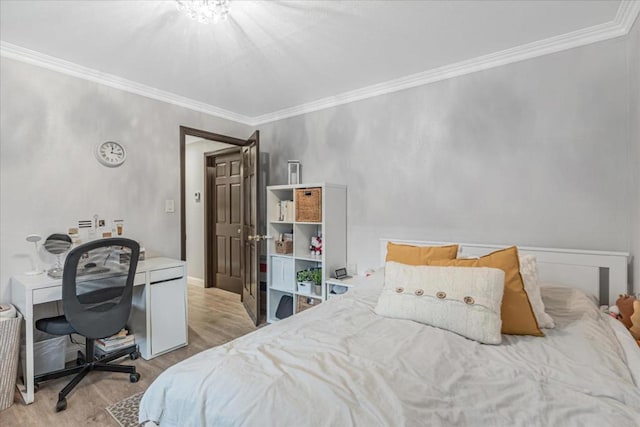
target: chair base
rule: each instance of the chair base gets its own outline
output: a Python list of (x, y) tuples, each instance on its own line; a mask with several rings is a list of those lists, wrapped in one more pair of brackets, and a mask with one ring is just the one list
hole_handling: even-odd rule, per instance
[(67, 368), (40, 375), (34, 377), (34, 383), (37, 385), (42, 382), (60, 378), (75, 374), (74, 378), (59, 392), (58, 401), (56, 405), (56, 413), (66, 409), (67, 404), (66, 397), (80, 382), (91, 370), (125, 373), (128, 373), (130, 377), (130, 382), (135, 383), (140, 379), (140, 374), (136, 372), (136, 367), (127, 365), (108, 364), (112, 361), (128, 355), (133, 360), (137, 359), (140, 355), (137, 344), (122, 349), (96, 361), (94, 355), (94, 340), (87, 339), (86, 344), (86, 353), (83, 355), (80, 351), (77, 366)]

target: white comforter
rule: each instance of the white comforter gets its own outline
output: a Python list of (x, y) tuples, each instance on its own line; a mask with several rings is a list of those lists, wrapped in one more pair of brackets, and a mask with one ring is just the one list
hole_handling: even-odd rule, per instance
[[(598, 311), (594, 303), (578, 291), (559, 288), (543, 288), (544, 301), (557, 326), (543, 338), (505, 336), (501, 345), (483, 345), (446, 331), (409, 321), (383, 318), (372, 311), (381, 288), (373, 286), (353, 291), (288, 319), (258, 330), (222, 346), (205, 351), (166, 370), (148, 389), (141, 402), (139, 422), (151, 420), (163, 426), (419, 426), (640, 426), (640, 392), (625, 361), (628, 357), (616, 338), (609, 320)], [(627, 347), (628, 355), (639, 350)]]

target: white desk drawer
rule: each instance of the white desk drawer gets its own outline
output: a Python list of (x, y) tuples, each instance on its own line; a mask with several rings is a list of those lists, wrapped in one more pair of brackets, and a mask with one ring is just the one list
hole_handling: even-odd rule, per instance
[(146, 283), (146, 275), (143, 271), (143, 273), (137, 273), (134, 278), (134, 282), (133, 284), (134, 286), (147, 284)]
[(169, 280), (182, 278), (184, 275), (184, 269), (181, 265), (180, 267), (176, 267), (157, 270), (150, 271), (150, 283), (160, 282)]
[(47, 302), (56, 301), (62, 300), (62, 285), (45, 288), (37, 289), (33, 291), (33, 304), (39, 304)]
[[(37, 289), (33, 291), (33, 304), (39, 304), (47, 302), (56, 301), (62, 301), (62, 285), (45, 288)], [(146, 283), (146, 275), (143, 271), (143, 273), (137, 273), (134, 278), (134, 286), (145, 285)]]

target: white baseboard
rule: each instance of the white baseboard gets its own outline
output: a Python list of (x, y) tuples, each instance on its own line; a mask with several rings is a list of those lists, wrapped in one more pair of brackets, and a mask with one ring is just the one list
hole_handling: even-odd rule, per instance
[(204, 280), (200, 278), (189, 276), (187, 278), (187, 284), (204, 288), (205, 286)]

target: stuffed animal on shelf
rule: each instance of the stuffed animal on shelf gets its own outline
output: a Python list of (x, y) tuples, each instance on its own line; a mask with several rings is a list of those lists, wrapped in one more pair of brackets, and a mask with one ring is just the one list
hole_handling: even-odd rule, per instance
[(311, 239), (310, 252), (312, 256), (315, 256), (320, 257), (322, 254), (322, 237), (320, 236), (313, 236)]
[(640, 301), (633, 296), (624, 294), (619, 296), (616, 302), (616, 305), (619, 311), (619, 315), (618, 319), (622, 322), (636, 340), (640, 340)]

